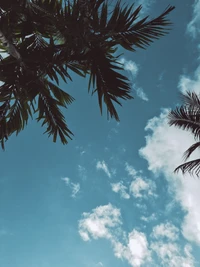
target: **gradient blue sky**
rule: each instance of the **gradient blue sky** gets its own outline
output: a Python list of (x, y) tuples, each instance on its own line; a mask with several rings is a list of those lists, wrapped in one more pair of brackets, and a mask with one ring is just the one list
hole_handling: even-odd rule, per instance
[(63, 86), (76, 100), (65, 113), (68, 125), (75, 135), (68, 145), (64, 146), (59, 142), (55, 144), (43, 133), (45, 129), (34, 121), (30, 121), (28, 127), (16, 137), (12, 136), (6, 144), (6, 152), (0, 152), (0, 266), (7, 267), (116, 267), (162, 266), (179, 267), (189, 267), (200, 266), (199, 248), (200, 244), (200, 181), (187, 175), (174, 175), (173, 170), (181, 161), (183, 152), (193, 141), (193, 137), (188, 133), (167, 125), (166, 116), (169, 108), (173, 108), (179, 101), (178, 92), (188, 90), (200, 91), (200, 68), (199, 64), (200, 48), (199, 44), (200, 8), (200, 0), (179, 0), (175, 1), (159, 0), (138, 0), (137, 3), (144, 3), (143, 15), (148, 14), (152, 17), (160, 14), (168, 4), (176, 4), (176, 10), (169, 16), (174, 24), (173, 29), (170, 34), (152, 44), (146, 51), (140, 49), (135, 53), (126, 52), (120, 61), (124, 63), (125, 73), (132, 82), (134, 100), (123, 102), (123, 108), (118, 107), (121, 122), (107, 121), (106, 112), (101, 118), (96, 95), (90, 96), (87, 92), (87, 81), (74, 75), (73, 82)]

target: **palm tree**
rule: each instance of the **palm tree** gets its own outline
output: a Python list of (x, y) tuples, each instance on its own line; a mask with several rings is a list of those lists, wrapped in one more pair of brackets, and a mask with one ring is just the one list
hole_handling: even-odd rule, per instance
[(114, 103), (121, 105), (120, 99), (132, 99), (130, 85), (128, 79), (119, 72), (124, 68), (118, 61), (118, 56), (114, 55), (119, 45), (127, 50), (134, 51), (138, 48), (145, 48), (155, 40), (168, 33), (170, 22), (166, 17), (175, 8), (171, 5), (160, 15), (154, 19), (150, 20), (146, 17), (140, 20), (138, 18), (142, 5), (133, 10), (134, 5), (128, 6), (122, 6), (121, 1), (117, 2), (112, 12), (108, 11), (109, 5), (106, 0), (76, 0), (72, 1), (56, 0), (9, 0), (0, 4), (0, 48), (2, 52), (6, 52), (5, 57), (0, 59), (0, 80), (2, 84), (0, 88), (0, 132), (0, 139), (3, 149), (5, 140), (14, 133), (18, 134), (26, 125), (30, 116), (34, 113), (38, 114), (37, 121), (42, 121), (42, 125), (47, 125), (46, 133), (53, 136), (54, 143), (59, 136), (64, 145), (73, 134), (69, 129), (59, 107), (66, 107), (75, 99), (59, 87), (59, 80), (62, 79), (66, 82), (72, 79), (68, 71), (69, 69), (84, 77), (90, 75), (88, 90), (93, 87), (92, 94), (97, 93), (101, 114), (103, 101), (107, 107), (107, 114), (119, 121), (119, 118)]
[[(191, 131), (194, 136), (196, 143), (195, 143), (186, 150), (183, 156), (185, 162), (187, 160), (196, 149), (200, 148), (200, 96), (198, 95), (194, 92), (189, 92), (189, 91), (184, 94), (181, 94), (181, 96), (183, 103), (184, 104), (179, 107), (178, 107), (170, 112), (168, 117), (170, 126), (174, 125), (175, 126), (184, 130)], [(196, 159), (184, 163), (179, 166), (175, 169), (175, 173), (181, 170), (184, 175), (187, 172), (191, 174), (195, 173), (198, 177), (199, 176), (200, 170), (200, 159)]]

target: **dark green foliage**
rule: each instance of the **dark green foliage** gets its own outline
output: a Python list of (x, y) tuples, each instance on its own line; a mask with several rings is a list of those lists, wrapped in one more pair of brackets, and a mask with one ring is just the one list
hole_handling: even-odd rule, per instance
[[(181, 96), (183, 103), (184, 104), (179, 107), (178, 107), (170, 112), (168, 117), (170, 126), (174, 125), (175, 126), (184, 130), (187, 130), (193, 133), (195, 139), (197, 142), (188, 148), (185, 152), (183, 156), (184, 160), (186, 161), (196, 149), (200, 148), (200, 98), (196, 93), (192, 92), (188, 92), (184, 94), (181, 94)], [(181, 170), (183, 174), (187, 172), (191, 174), (195, 173), (198, 177), (199, 176), (200, 170), (200, 159), (196, 159), (182, 164), (175, 169), (175, 173)]]
[(97, 92), (101, 113), (104, 101), (109, 115), (119, 121), (119, 118), (114, 103), (121, 105), (120, 99), (131, 99), (131, 88), (127, 78), (118, 72), (124, 69), (118, 63), (118, 58), (115, 54), (118, 45), (133, 52), (137, 48), (145, 48), (154, 40), (166, 34), (169, 29), (170, 21), (165, 17), (175, 8), (170, 6), (160, 16), (150, 21), (147, 17), (138, 21), (141, 6), (133, 10), (134, 5), (130, 6), (123, 6), (120, 1), (116, 3), (112, 12), (108, 11), (109, 3), (103, 0), (76, 0), (72, 1), (56, 0), (7, 0), (0, 3), (0, 50), (8, 53), (6, 57), (0, 59), (0, 80), (2, 84), (0, 88), (0, 139), (3, 149), (5, 140), (14, 133), (18, 134), (26, 125), (30, 116), (34, 113), (38, 113), (37, 121), (42, 121), (42, 125), (47, 125), (46, 133), (53, 136), (53, 142), (59, 136), (63, 144), (67, 143), (67, 139), (72, 137), (72, 133), (67, 126), (59, 107), (67, 107), (74, 99), (59, 87), (59, 78), (63, 79), (67, 83), (71, 78), (68, 71), (69, 69), (81, 76), (90, 75), (89, 87), (93, 87), (92, 94)]

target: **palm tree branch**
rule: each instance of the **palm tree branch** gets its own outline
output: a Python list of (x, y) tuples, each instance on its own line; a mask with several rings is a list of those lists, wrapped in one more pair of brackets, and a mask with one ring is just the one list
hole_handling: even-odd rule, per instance
[(194, 109), (188, 109), (187, 107), (183, 106), (179, 107), (178, 109), (178, 107), (174, 110), (171, 111), (168, 116), (169, 121), (169, 125), (171, 126), (173, 125), (183, 129), (184, 130), (189, 130), (194, 134), (195, 138), (199, 138), (200, 136), (200, 115), (198, 114), (196, 114), (196, 110)]
[(184, 152), (183, 157), (185, 161), (186, 161), (197, 148), (200, 148), (200, 142), (197, 142), (191, 146)]
[(200, 159), (195, 159), (197, 160), (193, 160), (182, 164), (177, 167), (174, 171), (174, 172), (178, 172), (180, 169), (184, 175), (185, 173), (188, 172), (192, 175), (195, 173), (195, 174), (198, 178), (200, 171)]

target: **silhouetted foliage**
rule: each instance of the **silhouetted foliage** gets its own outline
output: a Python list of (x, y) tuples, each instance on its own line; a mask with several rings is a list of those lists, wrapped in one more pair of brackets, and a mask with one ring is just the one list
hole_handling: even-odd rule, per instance
[[(196, 93), (192, 92), (186, 92), (185, 94), (181, 94), (182, 102), (183, 100), (183, 105), (182, 105), (169, 113), (169, 123), (171, 127), (173, 125), (184, 130), (191, 131), (194, 136), (194, 137), (197, 142), (195, 143), (186, 150), (183, 156), (184, 161), (186, 161), (196, 149), (200, 148), (200, 98)], [(175, 173), (181, 170), (183, 174), (187, 173), (194, 174), (194, 173), (198, 176), (199, 176), (200, 170), (200, 159), (195, 159), (197, 160), (192, 160), (184, 163), (179, 166), (175, 169)]]
[(97, 92), (101, 113), (103, 101), (107, 107), (108, 115), (119, 121), (119, 118), (114, 103), (121, 105), (120, 99), (131, 99), (131, 89), (128, 79), (118, 72), (124, 69), (118, 62), (118, 58), (115, 53), (119, 45), (128, 50), (134, 51), (138, 48), (146, 48), (154, 40), (168, 33), (170, 22), (166, 17), (175, 8), (170, 6), (157, 18), (149, 20), (148, 16), (140, 20), (138, 18), (142, 5), (133, 10), (134, 6), (123, 6), (120, 1), (116, 3), (111, 13), (108, 12), (109, 2), (102, 0), (77, 0), (73, 1), (55, 0), (7, 0), (0, 3), (0, 50), (8, 53), (6, 57), (0, 59), (0, 80), (2, 84), (0, 88), (0, 138), (3, 149), (5, 140), (14, 133), (18, 134), (26, 125), (30, 116), (34, 113), (38, 113), (37, 121), (42, 121), (42, 125), (47, 125), (46, 133), (53, 136), (54, 143), (59, 135), (63, 144), (67, 143), (72, 134), (67, 125), (59, 107), (66, 107), (75, 99), (59, 87), (59, 77), (66, 82), (71, 79), (68, 69), (84, 77), (90, 75), (89, 87), (93, 87), (92, 94)]

